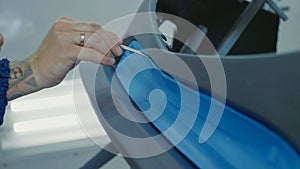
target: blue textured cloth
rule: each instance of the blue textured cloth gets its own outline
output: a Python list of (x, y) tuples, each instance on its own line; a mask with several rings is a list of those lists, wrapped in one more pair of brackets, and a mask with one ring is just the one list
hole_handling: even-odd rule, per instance
[(10, 72), (9, 65), (9, 61), (6, 59), (4, 59), (0, 61), (0, 125), (4, 124), (3, 123), (3, 118), (5, 113), (5, 109), (7, 104), (7, 98), (6, 96), (8, 88), (8, 81)]

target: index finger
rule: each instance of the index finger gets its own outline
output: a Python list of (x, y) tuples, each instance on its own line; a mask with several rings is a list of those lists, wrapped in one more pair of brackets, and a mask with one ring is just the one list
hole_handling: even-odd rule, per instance
[(122, 43), (123, 42), (121, 38), (117, 37), (117, 35), (112, 32), (102, 29), (101, 29), (96, 32), (97, 33), (98, 33), (105, 42), (110, 49), (113, 53), (115, 56), (119, 56), (122, 55), (123, 51), (120, 47), (120, 43), (121, 45)]

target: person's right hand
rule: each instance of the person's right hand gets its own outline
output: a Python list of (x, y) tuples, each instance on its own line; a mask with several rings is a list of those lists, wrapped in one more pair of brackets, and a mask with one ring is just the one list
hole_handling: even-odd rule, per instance
[[(114, 56), (120, 56), (123, 52), (119, 45), (123, 42), (113, 33), (105, 30), (95, 23), (90, 23), (77, 21), (67, 17), (60, 17), (53, 25), (38, 50), (29, 58), (29, 62), (32, 68), (37, 83), (41, 88), (50, 87), (55, 85), (62, 81), (65, 76), (75, 65), (77, 61), (90, 61), (98, 64), (111, 65), (115, 63)], [(84, 46), (80, 46), (80, 33), (85, 31), (85, 41)]]

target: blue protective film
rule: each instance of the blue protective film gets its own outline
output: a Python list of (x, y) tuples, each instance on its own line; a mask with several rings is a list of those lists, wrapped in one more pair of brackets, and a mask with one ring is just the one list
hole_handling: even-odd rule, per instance
[[(226, 105), (224, 111), (222, 118), (214, 134), (205, 143), (199, 143), (199, 136), (209, 111), (212, 102), (221, 106), (221, 103), (205, 94), (200, 93), (200, 106), (197, 115), (196, 121), (189, 132), (180, 143), (174, 146), (180, 151), (197, 166), (201, 168), (217, 169), (222, 168), (236, 168), (251, 169), (256, 168), (273, 169), (277, 168), (300, 169), (300, 158), (296, 151), (284, 140), (275, 133), (259, 123)], [(132, 99), (140, 109), (159, 131), (163, 132), (170, 129), (172, 125), (177, 118), (180, 110), (185, 111), (185, 118), (181, 118), (182, 128), (186, 124), (185, 120), (194, 115), (188, 112), (193, 109), (194, 100), (187, 100), (186, 104), (182, 104), (180, 95), (184, 92), (189, 95), (195, 95), (198, 91), (194, 91), (163, 72), (153, 64), (151, 60), (145, 57), (125, 51), (116, 69), (117, 76), (127, 92)], [(172, 144), (182, 135), (181, 129), (175, 128), (167, 137)], [(142, 46), (136, 41), (132, 41), (129, 47), (142, 50)], [(157, 94), (157, 99), (148, 100), (150, 92), (155, 98), (155, 93)], [(152, 108), (150, 103), (154, 104), (163, 105)], [(164, 91), (163, 96), (159, 93), (153, 91)], [(128, 77), (134, 74), (134, 78)], [(180, 92), (179, 88), (184, 89)]]

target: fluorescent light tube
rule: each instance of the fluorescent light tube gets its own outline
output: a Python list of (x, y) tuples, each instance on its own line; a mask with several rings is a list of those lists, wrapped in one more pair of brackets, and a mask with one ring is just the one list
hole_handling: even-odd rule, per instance
[(11, 111), (16, 112), (29, 111), (36, 110), (53, 108), (60, 107), (69, 107), (73, 106), (73, 95), (68, 95), (59, 96), (44, 98), (27, 100), (17, 101), (11, 103)]
[(15, 123), (13, 126), (13, 128), (14, 132), (19, 133), (31, 132), (44, 131), (54, 130), (58, 129), (61, 130), (67, 128), (73, 127), (80, 126), (80, 125), (77, 119), (77, 115), (75, 114), (73, 115), (69, 115), (59, 116), (47, 118), (38, 119), (25, 121)]

